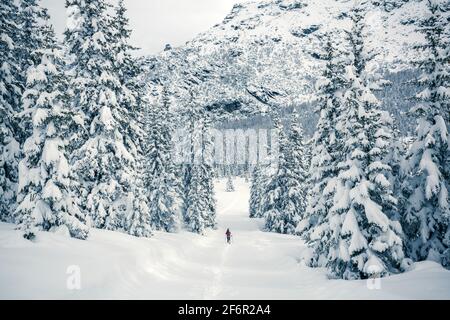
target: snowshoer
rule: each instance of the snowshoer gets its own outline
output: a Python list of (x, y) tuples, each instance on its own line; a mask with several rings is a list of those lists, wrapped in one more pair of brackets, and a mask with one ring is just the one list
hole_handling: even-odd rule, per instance
[(227, 230), (225, 234), (227, 238), (227, 243), (230, 244), (231, 240), (231, 233), (228, 227)]

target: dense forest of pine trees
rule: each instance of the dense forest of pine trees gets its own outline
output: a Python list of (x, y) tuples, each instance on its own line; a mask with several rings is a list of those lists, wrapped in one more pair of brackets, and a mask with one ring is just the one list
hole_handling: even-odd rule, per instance
[[(202, 235), (207, 228), (216, 228), (216, 207), (212, 180), (217, 173), (227, 177), (226, 192), (234, 192), (232, 175), (247, 174), (249, 164), (233, 167), (215, 167), (211, 157), (209, 131), (214, 125), (207, 111), (192, 97), (183, 112), (175, 115), (170, 111), (171, 95), (163, 84), (149, 86), (143, 79), (139, 58), (134, 58), (125, 6), (122, 0), (114, 8), (105, 0), (66, 0), (68, 19), (63, 44), (57, 41), (46, 10), (35, 0), (4, 0), (0, 5), (0, 221), (17, 224), (26, 239), (34, 240), (38, 231), (58, 230), (78, 239), (87, 239), (90, 228), (107, 229), (141, 237), (151, 237), (154, 230), (175, 232), (182, 227)], [(276, 165), (259, 164), (251, 168), (249, 212), (251, 218), (264, 218), (266, 231), (299, 235), (310, 246), (310, 255), (304, 258), (309, 266), (327, 268), (330, 278), (360, 279), (402, 272), (414, 261), (433, 259), (450, 269), (450, 148), (449, 137), (450, 107), (450, 25), (445, 14), (450, 8), (429, 1), (429, 12), (420, 23), (419, 30), (426, 40), (416, 48), (424, 60), (411, 61), (411, 66), (421, 71), (415, 83), (422, 90), (413, 97), (414, 106), (409, 115), (418, 125), (413, 137), (401, 137), (395, 125), (397, 120), (381, 108), (383, 101), (373, 93), (383, 89), (384, 80), (369, 67), (374, 54), (365, 45), (364, 7), (356, 5), (351, 13), (352, 30), (348, 32), (335, 32), (322, 35), (322, 51), (316, 55), (326, 63), (316, 87), (318, 124), (311, 141), (304, 136), (297, 110), (292, 112), (288, 125), (283, 125), (276, 111), (272, 112), (272, 126), (277, 133), (279, 152), (270, 156)], [(172, 158), (174, 123), (183, 125), (186, 134), (182, 137), (188, 151), (186, 161), (178, 165)]]
[[(304, 257), (309, 266), (327, 268), (330, 278), (360, 279), (397, 273), (406, 270), (412, 262), (430, 259), (441, 263), (445, 268), (450, 268), (450, 209), (448, 195), (450, 184), (449, 166), (450, 152), (449, 138), (450, 94), (450, 25), (444, 13), (450, 10), (447, 6), (428, 1), (429, 12), (420, 23), (418, 31), (424, 34), (425, 42), (415, 48), (422, 53), (423, 60), (410, 62), (422, 72), (416, 82), (421, 91), (411, 98), (415, 104), (409, 115), (418, 124), (414, 137), (401, 137), (395, 126), (395, 119), (379, 107), (384, 103), (376, 98), (374, 91), (383, 89), (385, 81), (368, 67), (374, 53), (365, 48), (364, 5), (356, 5), (351, 12), (352, 30), (342, 35), (338, 32), (322, 35), (323, 51), (317, 55), (326, 62), (322, 76), (317, 82), (318, 107), (317, 112), (319, 120), (309, 148), (312, 155), (292, 151), (304, 142), (300, 135), (291, 135), (289, 139), (281, 135), (279, 168), (275, 171), (262, 166), (254, 168), (251, 181), (250, 217), (265, 217), (267, 230), (283, 233), (292, 233), (291, 225), (296, 225), (295, 233), (302, 237), (310, 247), (310, 255)], [(294, 169), (300, 169), (297, 174), (288, 179), (288, 173)], [(279, 129), (279, 121), (274, 119), (274, 127)], [(309, 163), (309, 170), (299, 163)], [(291, 161), (285, 161), (290, 152)]]
[[(132, 54), (134, 49), (129, 43), (130, 31), (123, 0), (114, 7), (105, 0), (86, 1), (66, 0), (68, 19), (62, 45), (57, 41), (47, 13), (38, 0), (23, 0), (19, 1), (7, 0), (0, 4), (1, 39), (0, 48), (2, 67), (0, 71), (1, 94), (0, 153), (0, 221), (16, 223), (26, 239), (34, 239), (37, 231), (58, 230), (78, 239), (87, 239), (90, 227), (126, 232), (135, 236), (150, 237), (155, 229), (170, 232), (178, 230), (184, 221), (190, 230), (201, 233), (207, 228), (215, 227), (215, 205), (212, 189), (212, 166), (204, 163), (181, 169), (190, 174), (188, 186), (177, 175), (177, 169), (171, 157), (172, 143), (173, 117), (170, 113), (170, 96), (162, 84), (151, 88), (143, 81), (143, 72), (139, 60)], [(198, 118), (205, 126), (194, 126), (193, 138), (198, 139), (205, 133), (207, 121)]]

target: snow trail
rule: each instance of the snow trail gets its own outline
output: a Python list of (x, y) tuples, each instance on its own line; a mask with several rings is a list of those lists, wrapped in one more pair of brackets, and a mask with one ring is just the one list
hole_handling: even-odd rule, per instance
[(210, 286), (205, 287), (205, 292), (203, 298), (207, 300), (215, 299), (220, 293), (222, 290), (222, 279), (224, 271), (224, 267), (228, 251), (229, 251), (230, 246), (228, 244), (222, 251), (221, 260), (220, 264), (216, 267), (213, 268), (213, 271), (214, 275), (213, 280)]

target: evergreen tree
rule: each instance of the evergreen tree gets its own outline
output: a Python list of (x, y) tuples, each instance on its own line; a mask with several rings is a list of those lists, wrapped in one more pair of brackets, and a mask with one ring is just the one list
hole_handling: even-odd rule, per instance
[(21, 104), (20, 101), (22, 93), (22, 84), (20, 66), (20, 62), (18, 58), (18, 53), (20, 49), (20, 42), (18, 24), (18, 9), (13, 0), (5, 0), (0, 3), (0, 59), (1, 63), (0, 74), (0, 185), (0, 221), (12, 222), (12, 213), (16, 206), (16, 193), (18, 178), (18, 165), (20, 154), (20, 145), (17, 138), (19, 130), (19, 125), (17, 121), (14, 117), (16, 113), (20, 111)]
[(53, 41), (45, 36), (50, 34), (48, 29), (52, 27), (46, 22), (50, 19), (46, 8), (42, 7), (40, 4), (40, 0), (19, 0), (19, 18), (20, 34), (19, 34), (22, 45), (20, 49), (21, 67), (22, 71), (26, 73), (29, 66), (37, 66), (40, 63), (42, 54), (39, 49), (46, 47), (48, 41)]
[(78, 147), (71, 157), (78, 183), (80, 205), (87, 216), (89, 223), (95, 227), (113, 230), (122, 230), (132, 224), (124, 222), (136, 177), (137, 160), (137, 149), (129, 135), (130, 125), (133, 121), (130, 104), (132, 103), (128, 88), (123, 84), (124, 79), (119, 72), (121, 58), (117, 44), (123, 41), (122, 35), (119, 35), (107, 12), (110, 7), (104, 0), (67, 0), (66, 4), (69, 13), (68, 26), (65, 32), (65, 41), (70, 59), (70, 89), (75, 108), (83, 114), (84, 130), (77, 140)]
[(231, 174), (229, 174), (227, 178), (226, 188), (226, 192), (234, 192), (235, 190), (233, 183), (233, 180)]
[(402, 184), (406, 181), (407, 173), (405, 169), (406, 165), (406, 151), (408, 147), (403, 138), (402, 138), (393, 118), (388, 112), (384, 111), (382, 114), (382, 121), (386, 129), (392, 131), (388, 134), (390, 135), (389, 143), (390, 147), (386, 155), (383, 160), (383, 162), (389, 164), (392, 169), (386, 173), (386, 177), (391, 185), (392, 187), (394, 197), (397, 199), (397, 205), (392, 207), (389, 214), (389, 218), (399, 221), (401, 220), (401, 213), (404, 206), (404, 199), (402, 196)]
[(317, 127), (311, 142), (311, 157), (309, 175), (310, 192), (307, 197), (307, 206), (305, 215), (297, 226), (297, 232), (304, 237), (306, 241), (313, 249), (311, 260), (306, 262), (311, 266), (323, 265), (326, 250), (321, 239), (325, 239), (330, 236), (321, 226), (328, 224), (328, 216), (333, 200), (333, 191), (332, 184), (339, 171), (337, 164), (341, 157), (341, 151), (343, 147), (343, 137), (342, 128), (337, 125), (342, 113), (342, 95), (346, 87), (345, 73), (346, 57), (343, 52), (345, 48), (339, 47), (335, 40), (339, 39), (340, 34), (334, 34), (323, 37), (324, 48), (320, 56), (325, 65), (322, 77), (317, 81), (318, 97), (318, 107), (316, 112), (319, 116)]
[(264, 184), (264, 180), (263, 171), (260, 163), (253, 168), (251, 176), (250, 194), (249, 207), (249, 214), (250, 218), (262, 218), (263, 213), (261, 209), (261, 205), (263, 197)]
[[(126, 211), (124, 219), (124, 228), (128, 234), (138, 237), (151, 237), (153, 234), (152, 229), (152, 223), (150, 213), (148, 192), (146, 186), (146, 179), (140, 177), (146, 177), (148, 173), (146, 164), (142, 159), (136, 163), (134, 170), (136, 175), (135, 182), (128, 193), (126, 203)], [(144, 97), (142, 103), (145, 103), (146, 99)]]
[(216, 202), (214, 196), (212, 154), (212, 147), (211, 136), (209, 132), (210, 125), (209, 121), (204, 113), (194, 109), (188, 111), (190, 120), (186, 139), (188, 154), (187, 163), (183, 163), (183, 217), (185, 225), (190, 231), (203, 234), (206, 228), (216, 228)]
[[(17, 52), (20, 63), (19, 64), (20, 70), (17, 76), (21, 83), (22, 93), (27, 84), (28, 68), (37, 66), (41, 63), (42, 51), (40, 49), (48, 47), (53, 40), (49, 38), (53, 32), (52, 27), (48, 22), (49, 16), (46, 8), (42, 7), (39, 0), (19, 0), (19, 5), (18, 9), (17, 22), (19, 28), (17, 36), (19, 40), (19, 46)], [(19, 124), (16, 134), (16, 138), (22, 145), (30, 135), (33, 129), (33, 125), (29, 122), (27, 117), (23, 117), (17, 120)]]
[[(249, 213), (250, 218), (264, 218), (264, 212), (262, 209), (263, 202), (265, 195), (264, 193), (267, 185), (273, 163), (275, 159), (273, 159), (274, 155), (269, 154), (265, 155), (258, 153), (258, 162), (254, 166), (251, 172), (250, 183)], [(268, 144), (262, 145), (258, 148), (265, 148), (267, 152), (269, 150)], [(263, 144), (268, 142), (259, 140), (257, 144)], [(266, 158), (263, 158), (264, 155), (266, 156)]]
[(202, 191), (201, 195), (205, 202), (204, 220), (206, 227), (214, 229), (217, 227), (216, 216), (217, 215), (216, 208), (217, 204), (215, 198), (213, 178), (214, 180), (213, 159), (213, 152), (212, 136), (210, 131), (211, 125), (211, 120), (207, 114), (200, 122), (200, 126), (199, 130), (203, 147), (203, 160), (200, 167), (196, 168), (200, 170), (201, 176)]
[(306, 150), (303, 131), (297, 110), (295, 108), (291, 115), (289, 132), (288, 133), (288, 139), (289, 147), (287, 150), (287, 165), (292, 172), (299, 184), (299, 188), (297, 196), (299, 199), (300, 206), (298, 209), (298, 215), (301, 216), (305, 214), (307, 199), (308, 184), (309, 176), (308, 178), (309, 161), (308, 153)]
[(363, 27), (364, 11), (357, 6), (352, 11), (353, 28), (350, 34), (350, 41), (352, 48), (352, 65), (347, 68), (347, 78), (349, 82), (349, 88), (344, 97), (346, 113), (342, 119), (345, 136), (345, 141), (343, 151), (344, 157), (338, 166), (341, 170), (335, 182), (335, 196), (329, 215), (329, 221), (331, 236), (325, 244), (328, 248), (327, 267), (331, 276), (346, 279), (367, 278), (374, 275), (384, 276), (401, 270), (404, 257), (401, 238), (402, 234), (400, 223), (390, 218), (389, 213), (397, 202), (393, 196), (392, 187), (387, 178), (387, 174), (393, 169), (383, 161), (389, 149), (390, 129), (383, 121), (379, 103), (372, 91), (375, 85), (373, 72), (367, 70), (367, 64), (371, 58), (371, 53), (366, 51), (364, 44)]
[(187, 189), (186, 198), (186, 208), (184, 214), (184, 222), (188, 230), (196, 233), (203, 234), (206, 228), (207, 228), (204, 219), (204, 215), (203, 213), (206, 209), (206, 203), (203, 198), (201, 198), (202, 191), (202, 186), (201, 182), (202, 176), (202, 171), (199, 165), (194, 165), (190, 168), (191, 170), (189, 188)]
[(421, 76), (416, 81), (425, 88), (416, 97), (419, 103), (411, 110), (417, 120), (416, 135), (407, 157), (410, 170), (410, 178), (404, 187), (403, 192), (404, 196), (407, 200), (403, 221), (403, 225), (407, 238), (407, 253), (415, 261), (430, 259), (441, 262), (446, 267), (450, 267), (450, 235), (449, 224), (450, 210), (448, 196), (450, 186), (449, 167), (449, 137), (448, 128), (450, 92), (450, 68), (449, 55), (450, 39), (448, 13), (449, 8), (443, 3), (439, 4), (428, 0), (428, 7), (429, 11), (421, 22), (418, 30), (424, 34), (425, 42), (417, 46), (418, 51), (424, 53), (423, 59), (415, 62), (422, 71)]
[(123, 0), (119, 0), (117, 7), (115, 9), (114, 22), (114, 29), (116, 41), (115, 44), (115, 58), (114, 62), (115, 68), (121, 83), (123, 85), (121, 93), (119, 97), (119, 103), (130, 111), (130, 121), (127, 127), (128, 133), (125, 137), (125, 141), (126, 145), (133, 149), (137, 149), (136, 152), (143, 156), (143, 151), (140, 146), (145, 145), (146, 136), (144, 119), (146, 119), (145, 109), (148, 103), (144, 97), (147, 93), (148, 88), (145, 82), (142, 65), (138, 59), (132, 56), (132, 52), (138, 50), (129, 44), (131, 33), (129, 26), (129, 22)]
[[(300, 177), (298, 174), (300, 168), (293, 168), (294, 163), (298, 163), (302, 160), (296, 158), (300, 155), (293, 153), (299, 151), (298, 148), (294, 151), (294, 146), (288, 139), (279, 120), (275, 118), (274, 123), (274, 127), (277, 132), (278, 138), (279, 153), (277, 159), (278, 161), (273, 168), (264, 189), (264, 196), (261, 207), (262, 214), (265, 218), (265, 230), (286, 234), (294, 234), (300, 216), (300, 212), (304, 207), (304, 196)], [(296, 137), (299, 131), (291, 134)], [(297, 147), (299, 142), (295, 141)]]
[(127, 206), (125, 221), (125, 229), (128, 234), (138, 237), (149, 237), (153, 236), (151, 224), (148, 213), (149, 209), (148, 205), (147, 198), (143, 192), (143, 187), (142, 182), (138, 179), (136, 187), (133, 192), (128, 193)]
[(129, 26), (129, 21), (123, 0), (119, 0), (118, 4), (115, 8), (115, 13), (113, 22), (115, 43), (113, 43), (115, 56), (113, 63), (121, 85), (121, 89), (118, 93), (118, 103), (128, 111), (129, 117), (123, 127), (125, 131), (123, 137), (125, 146), (133, 156), (136, 161), (129, 163), (129, 169), (134, 178), (134, 183), (128, 188), (127, 203), (127, 212), (125, 216), (124, 228), (129, 234), (140, 237), (150, 237), (152, 234), (152, 222), (150, 216), (150, 204), (148, 201), (148, 188), (146, 188), (147, 166), (145, 150), (146, 142), (146, 115), (145, 110), (149, 105), (148, 99), (145, 98), (148, 89), (145, 83), (142, 67), (138, 59), (132, 56), (132, 52), (137, 49), (129, 44), (131, 33)]
[(177, 198), (176, 181), (171, 155), (172, 149), (172, 127), (170, 123), (171, 116), (167, 92), (164, 91), (162, 105), (158, 103), (149, 106), (147, 117), (148, 127), (147, 126), (146, 177), (146, 182), (145, 187), (149, 195), (149, 212), (152, 226), (157, 230), (161, 230), (169, 232), (173, 232), (177, 230), (179, 226), (177, 215), (176, 196)]
[[(71, 236), (84, 240), (88, 234), (88, 229), (80, 220), (80, 212), (71, 193), (70, 167), (67, 158), (68, 153), (66, 148), (69, 143), (71, 132), (77, 127), (74, 120), (75, 114), (68, 108), (64, 67), (59, 49), (54, 40), (43, 48), (37, 49), (41, 58), (41, 64), (28, 67), (27, 85), (23, 98), (23, 117), (29, 117), (32, 125), (32, 132), (24, 144), (23, 151), (25, 156), (19, 165), (18, 207), (15, 213), (18, 222), (25, 238), (30, 239), (35, 238), (37, 229), (47, 231), (56, 228), (65, 228)], [(47, 29), (47, 39), (53, 39), (54, 35), (52, 29)]]
[(327, 183), (326, 192), (333, 195), (325, 217), (314, 226), (311, 233), (316, 238), (309, 238), (313, 245), (316, 265), (327, 267), (329, 276), (334, 278), (351, 279), (367, 278), (374, 275), (383, 276), (402, 270), (404, 259), (402, 244), (402, 230), (399, 222), (388, 216), (397, 201), (393, 196), (392, 187), (386, 175), (393, 169), (384, 160), (388, 151), (391, 131), (383, 121), (379, 102), (371, 90), (376, 86), (374, 73), (366, 67), (372, 56), (365, 48), (363, 35), (364, 21), (363, 23), (364, 12), (359, 5), (352, 10), (353, 27), (349, 37), (351, 45), (351, 64), (346, 67), (346, 80), (348, 87), (343, 96), (342, 104), (343, 116), (338, 118), (337, 128), (340, 128), (344, 139), (340, 156), (336, 165), (337, 175)]

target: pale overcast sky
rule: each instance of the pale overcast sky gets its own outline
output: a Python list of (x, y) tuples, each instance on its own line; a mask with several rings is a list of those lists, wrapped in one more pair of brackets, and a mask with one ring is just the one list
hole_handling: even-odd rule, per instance
[[(225, 16), (229, 13), (235, 3), (244, 2), (249, 0), (125, 0), (131, 27), (133, 31), (132, 38), (132, 44), (138, 47), (142, 48), (143, 53), (156, 53), (162, 50), (167, 43), (176, 46), (180, 45), (191, 39), (199, 33), (207, 30), (214, 25), (222, 21)], [(42, 4), (49, 9), (52, 21), (58, 34), (62, 33), (65, 27), (66, 15), (64, 0), (42, 0)], [(110, 1), (115, 3), (115, 0)]]

